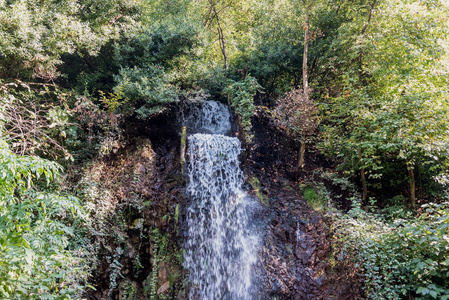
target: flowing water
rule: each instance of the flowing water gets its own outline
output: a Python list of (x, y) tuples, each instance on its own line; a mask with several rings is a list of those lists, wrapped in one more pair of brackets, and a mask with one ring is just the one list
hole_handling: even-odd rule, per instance
[(190, 132), (197, 132), (213, 134), (227, 134), (231, 129), (230, 113), (226, 106), (216, 101), (203, 101), (201, 102), (193, 102), (183, 108), (180, 112), (183, 122)]
[(195, 120), (189, 120), (199, 132), (210, 132), (188, 135), (188, 182), (187, 189), (190, 199), (187, 215), (187, 236), (185, 262), (185, 266), (189, 273), (191, 285), (190, 299), (246, 299), (256, 299), (253, 281), (254, 276), (252, 269), (257, 260), (257, 251), (259, 239), (253, 220), (258, 207), (257, 201), (245, 193), (242, 188), (243, 182), (243, 173), (240, 168), (238, 159), (241, 149), (240, 141), (236, 138), (223, 135), (231, 130), (229, 114), (227, 107), (217, 102), (209, 101), (202, 107)]

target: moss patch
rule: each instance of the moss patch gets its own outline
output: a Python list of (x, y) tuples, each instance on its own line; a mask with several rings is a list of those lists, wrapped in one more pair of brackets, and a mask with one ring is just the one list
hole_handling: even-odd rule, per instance
[(305, 187), (302, 191), (304, 199), (308, 202), (311, 207), (316, 210), (320, 210), (321, 206), (320, 199), (318, 194), (313, 187)]
[(261, 185), (259, 180), (257, 177), (253, 176), (249, 177), (248, 176), (246, 181), (252, 186), (253, 191), (261, 203), (265, 206), (269, 206), (267, 199), (263, 196), (261, 189)]

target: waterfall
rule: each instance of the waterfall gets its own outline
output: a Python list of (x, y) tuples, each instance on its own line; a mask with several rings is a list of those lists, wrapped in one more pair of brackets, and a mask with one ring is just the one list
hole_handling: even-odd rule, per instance
[(204, 101), (200, 102), (192, 102), (190, 105), (183, 107), (180, 118), (183, 120), (183, 124), (188, 127), (189, 131), (199, 132), (213, 134), (227, 134), (231, 130), (230, 113), (226, 106), (216, 101)]
[[(188, 136), (188, 153), (189, 161), (187, 173), (188, 177), (187, 191), (190, 197), (187, 213), (187, 236), (185, 262), (185, 266), (189, 273), (189, 279), (191, 284), (190, 299), (257, 299), (254, 295), (252, 280), (253, 276), (251, 269), (257, 260), (257, 249), (259, 238), (252, 222), (258, 203), (243, 191), (243, 173), (240, 168), (238, 159), (241, 149), (240, 141), (234, 137), (229, 137), (222, 134), (211, 134), (199, 133)], [(230, 130), (229, 112), (226, 106), (209, 100), (198, 115), (201, 120), (196, 122), (199, 128), (224, 134)]]

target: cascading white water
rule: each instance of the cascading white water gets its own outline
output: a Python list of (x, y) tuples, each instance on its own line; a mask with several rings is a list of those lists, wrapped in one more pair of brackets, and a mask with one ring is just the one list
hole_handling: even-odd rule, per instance
[[(187, 214), (188, 235), (186, 245), (185, 266), (189, 272), (191, 284), (190, 299), (254, 299), (253, 293), (251, 268), (257, 260), (257, 248), (259, 240), (257, 233), (251, 223), (257, 202), (242, 190), (243, 180), (243, 173), (239, 166), (238, 156), (241, 150), (240, 142), (237, 138), (225, 136), (221, 134), (209, 134), (197, 133), (188, 137), (188, 183), (187, 190), (190, 196), (190, 202)], [(229, 113), (226, 106), (212, 101), (212, 104), (203, 106), (204, 111), (213, 109), (215, 114), (206, 112), (201, 114), (201, 127), (219, 129), (222, 133), (230, 130)]]
[(226, 106), (218, 102), (214, 101), (203, 101), (190, 105), (187, 116), (182, 110), (181, 112), (184, 125), (190, 129), (198, 132), (214, 134), (227, 134), (231, 129), (230, 115), (229, 111)]

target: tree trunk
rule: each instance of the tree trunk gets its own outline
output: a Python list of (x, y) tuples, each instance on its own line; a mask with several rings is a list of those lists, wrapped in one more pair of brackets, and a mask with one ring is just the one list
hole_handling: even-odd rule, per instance
[(299, 153), (299, 158), (297, 170), (298, 176), (303, 169), (305, 164), (305, 149), (306, 147), (304, 139), (301, 143)]
[(367, 196), (368, 192), (367, 187), (367, 183), (365, 175), (365, 170), (363, 166), (362, 168), (362, 153), (360, 145), (358, 148), (358, 154), (359, 164), (361, 165), (360, 169), (360, 173), (362, 185), (363, 192), (362, 193), (362, 201), (364, 204), (367, 203)]
[(228, 72), (229, 68), (227, 56), (226, 51), (225, 41), (224, 36), (223, 29), (222, 29), (218, 13), (216, 9), (215, 5), (213, 5), (212, 8), (214, 14), (217, 21), (217, 26), (218, 36), (220, 47), (224, 60), (224, 64), (226, 75), (227, 78), (228, 76)]
[(181, 167), (181, 182), (184, 183), (184, 176), (186, 161), (186, 157), (187, 141), (187, 137), (186, 126), (182, 127), (181, 142), (181, 153), (180, 157)]
[(412, 208), (415, 208), (416, 204), (416, 184), (414, 171), (414, 167), (412, 163), (408, 163), (407, 166), (407, 168), (409, 176), (409, 180), (410, 204)]
[(309, 12), (311, 8), (311, 4), (306, 8), (306, 12), (304, 26), (305, 33), (304, 34), (304, 42), (303, 63), (303, 91), (306, 98), (307, 99), (309, 99), (309, 93), (308, 72), (308, 68), (307, 64), (308, 58), (308, 53), (309, 31)]
[[(309, 31), (309, 12), (313, 4), (309, 4), (306, 8), (306, 12), (304, 26), (305, 33), (304, 34), (304, 41), (303, 64), (303, 93), (307, 100), (309, 100), (309, 94), (308, 71), (307, 63), (308, 59), (308, 53)], [(302, 136), (303, 139), (300, 146), (300, 149), (298, 165), (298, 176), (304, 167), (304, 159), (306, 143), (307, 136)], [(303, 3), (306, 4), (306, 0), (303, 0)]]

